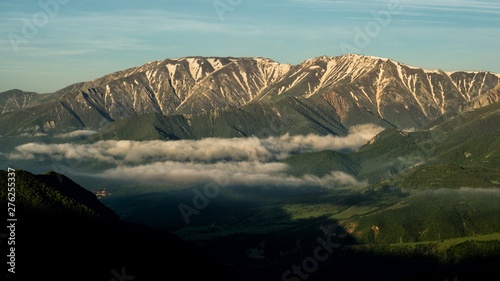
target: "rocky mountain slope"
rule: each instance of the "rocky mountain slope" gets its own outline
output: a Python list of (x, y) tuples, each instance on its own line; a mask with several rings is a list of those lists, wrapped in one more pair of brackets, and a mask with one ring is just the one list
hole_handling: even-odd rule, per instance
[[(115, 121), (148, 113), (156, 113), (166, 116), (180, 116), (183, 120), (199, 117), (215, 119), (229, 111), (240, 110), (246, 113), (243, 118), (248, 121), (265, 113), (278, 120), (285, 115), (296, 116), (301, 115), (303, 120), (314, 120), (304, 128), (322, 119), (341, 130), (324, 129), (323, 133), (341, 133), (353, 125), (370, 122), (390, 127), (407, 128), (418, 128), (448, 112), (484, 106), (500, 100), (500, 79), (498, 75), (487, 72), (446, 72), (412, 67), (392, 60), (358, 55), (344, 55), (337, 57), (318, 57), (294, 66), (280, 63), (264, 58), (217, 58), (191, 57), (150, 62), (142, 66), (113, 73), (90, 82), (74, 84), (54, 93), (41, 95), (16, 90), (0, 93), (0, 134), (4, 136), (26, 134), (52, 134), (83, 129), (98, 130)], [(256, 110), (247, 108), (256, 105), (262, 109)], [(320, 117), (314, 117), (314, 112), (319, 112)], [(241, 127), (242, 135), (248, 134)]]

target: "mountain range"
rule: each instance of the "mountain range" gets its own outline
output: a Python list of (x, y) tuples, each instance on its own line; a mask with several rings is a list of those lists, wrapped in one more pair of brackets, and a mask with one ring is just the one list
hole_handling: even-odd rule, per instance
[[(485, 106), (500, 100), (500, 76), (489, 72), (480, 72), (428, 70), (410, 66), (388, 59), (357, 55), (345, 55), (336, 57), (323, 56), (307, 60), (297, 65), (282, 64), (266, 58), (190, 57), (150, 62), (142, 66), (116, 72), (88, 82), (74, 84), (53, 93), (43, 94), (13, 90), (0, 93), (0, 136), (50, 136), (80, 130), (102, 130), (100, 138), (161, 139), (180, 139), (185, 138), (259, 136), (311, 133), (345, 135), (349, 127), (359, 124), (372, 123), (388, 128), (419, 128), (447, 114)], [(130, 131), (130, 126), (139, 126), (142, 132), (138, 135)]]
[[(499, 275), (500, 224), (498, 203), (500, 180), (500, 76), (489, 72), (425, 70), (387, 59), (357, 55), (344, 55), (337, 57), (317, 57), (296, 65), (282, 64), (265, 58), (191, 57), (158, 61), (107, 75), (93, 81), (74, 84), (53, 93), (41, 94), (16, 90), (0, 93), (0, 163), (16, 169), (16, 205), (20, 221), (17, 231), (20, 278), (24, 280), (102, 279), (155, 280), (187, 266), (197, 269), (179, 272), (186, 279), (200, 280), (212, 275), (224, 280), (285, 280), (286, 274), (297, 265), (308, 266), (320, 241), (336, 242), (327, 259), (320, 262), (308, 280), (477, 280)], [(345, 145), (309, 150), (280, 140), (289, 138), (313, 147), (318, 142), (339, 142)], [(208, 180), (224, 186), (208, 199)], [(98, 199), (93, 192), (108, 190), (114, 195)], [(181, 207), (193, 204), (188, 223)], [(351, 143), (357, 133), (365, 134), (359, 144)], [(210, 137), (230, 138), (251, 136), (258, 138), (238, 139), (203, 139)], [(249, 150), (248, 159), (231, 153)], [(0, 182), (7, 182), (7, 173), (0, 170)], [(348, 180), (348, 185), (336, 184), (342, 179)], [(188, 180), (189, 189), (178, 182)], [(6, 204), (7, 196), (0, 196), (0, 201)], [(177, 142), (143, 140), (182, 140)], [(325, 184), (319, 180), (335, 178)], [(225, 148), (211, 152), (211, 147)], [(286, 182), (301, 183), (288, 186)]]

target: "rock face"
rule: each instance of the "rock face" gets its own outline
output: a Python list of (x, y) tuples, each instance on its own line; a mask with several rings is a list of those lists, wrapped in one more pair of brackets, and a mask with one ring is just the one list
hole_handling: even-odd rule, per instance
[(32, 104), (34, 100), (36, 100), (39, 95), (35, 93), (31, 92), (26, 92), (19, 90), (9, 90), (11, 91), (4, 92), (0, 94), (0, 102), (1, 106), (0, 110), (0, 114), (8, 113), (8, 112), (21, 110), (28, 107)]
[[(192, 57), (150, 62), (142, 66), (113, 73), (90, 82), (74, 84), (55, 93), (41, 95), (14, 90), (0, 94), (0, 135), (51, 134), (72, 131), (85, 128), (98, 130), (115, 121), (148, 113), (158, 113), (165, 116), (183, 116), (186, 120), (198, 115), (213, 118), (228, 110), (240, 109), (247, 113), (257, 111), (245, 110), (250, 106), (261, 106), (266, 113), (273, 111), (274, 116), (286, 114), (280, 104), (289, 104), (293, 114), (310, 114), (319, 110), (322, 118), (338, 123), (344, 129), (356, 124), (370, 122), (401, 128), (418, 128), (450, 111), (481, 107), (498, 101), (500, 95), (499, 76), (488, 72), (458, 72), (448, 73), (438, 70), (428, 70), (408, 66), (392, 60), (358, 55), (345, 55), (337, 57), (318, 57), (294, 66), (280, 63), (264, 58), (222, 58)], [(298, 103), (302, 106), (293, 106)]]

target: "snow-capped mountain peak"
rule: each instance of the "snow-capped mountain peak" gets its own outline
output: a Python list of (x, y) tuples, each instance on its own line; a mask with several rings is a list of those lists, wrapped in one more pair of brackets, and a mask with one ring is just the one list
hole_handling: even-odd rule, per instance
[[(7, 98), (1, 101), (5, 112), (28, 108), (32, 106), (53, 102), (54, 111), (46, 114), (60, 117), (40, 117), (48, 123), (46, 130), (57, 127), (63, 115), (67, 114), (75, 128), (99, 128), (110, 122), (129, 116), (155, 112), (165, 115), (196, 115), (229, 107), (242, 108), (253, 102), (275, 103), (291, 98), (322, 106), (324, 114), (332, 114), (347, 126), (365, 120), (376, 122), (373, 117), (401, 128), (416, 128), (439, 117), (444, 113), (462, 108), (482, 106), (498, 101), (500, 96), (500, 76), (487, 72), (477, 72), (429, 70), (411, 66), (389, 59), (351, 54), (334, 57), (321, 56), (307, 60), (297, 65), (284, 64), (263, 57), (187, 57), (152, 61), (144, 65), (112, 73), (89, 82), (76, 84), (40, 99), (27, 95), (17, 98)], [(43, 123), (25, 129), (43, 128)]]

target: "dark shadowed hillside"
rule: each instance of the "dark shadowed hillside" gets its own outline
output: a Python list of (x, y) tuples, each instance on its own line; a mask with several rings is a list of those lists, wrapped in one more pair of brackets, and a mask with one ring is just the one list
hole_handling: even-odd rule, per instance
[[(201, 249), (185, 242), (170, 234), (140, 225), (122, 222), (112, 211), (100, 203), (95, 196), (62, 175), (51, 173), (43, 175), (35, 175), (22, 171), (16, 171), (16, 216), (18, 220), (16, 224), (16, 275), (8, 275), (8, 279), (24, 280), (167, 280), (175, 276), (181, 276), (186, 280), (203, 280), (207, 278), (215, 278), (219, 280), (238, 280)], [(0, 191), (2, 206), (6, 206), (6, 188)], [(7, 173), (3, 170), (0, 174), (0, 182), (7, 183)], [(7, 243), (1, 244), (3, 249)], [(125, 279), (119, 279), (116, 274)]]

